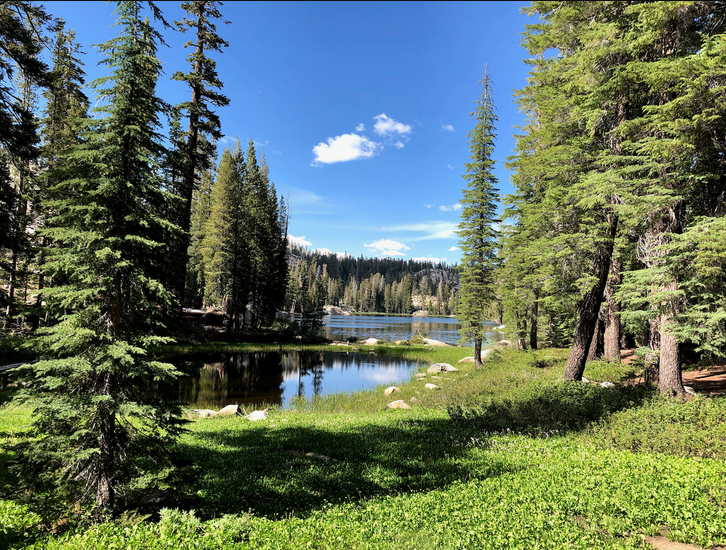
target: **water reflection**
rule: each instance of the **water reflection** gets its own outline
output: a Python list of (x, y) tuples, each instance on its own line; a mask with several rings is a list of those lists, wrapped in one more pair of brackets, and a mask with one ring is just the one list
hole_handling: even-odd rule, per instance
[[(390, 342), (401, 340), (408, 340), (418, 333), (455, 346), (460, 338), (459, 330), (461, 326), (455, 318), (435, 317), (422, 317), (400, 316), (331, 315), (324, 317), (325, 329), (325, 335), (327, 339), (344, 341), (352, 337), (366, 339), (370, 337), (378, 338)], [(487, 343), (493, 343), (503, 338), (503, 333), (492, 331), (487, 334)], [(492, 329), (497, 325), (490, 322)]]
[(192, 408), (209, 408), (218, 409), (230, 404), (245, 406), (273, 404), (286, 408), (294, 397), (310, 398), (327, 394), (356, 391), (408, 379), (412, 370), (418, 366), (415, 362), (358, 353), (293, 351), (289, 352), (259, 352), (216, 354), (191, 358), (187, 357), (172, 362), (189, 375), (181, 378), (161, 392), (167, 399), (179, 401)]

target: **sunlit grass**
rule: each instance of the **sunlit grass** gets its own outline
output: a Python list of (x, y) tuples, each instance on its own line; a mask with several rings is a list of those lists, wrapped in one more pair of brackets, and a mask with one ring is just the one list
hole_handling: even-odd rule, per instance
[[(177, 443), (180, 454), (197, 466), (197, 473), (183, 489), (188, 498), (180, 511), (166, 511), (159, 519), (142, 521), (129, 517), (89, 528), (74, 528), (61, 535), (48, 535), (31, 530), (32, 516), (10, 501), (0, 501), (0, 529), (9, 548), (33, 547), (67, 549), (106, 548), (331, 548), (557, 549), (644, 548), (642, 536), (667, 530), (669, 538), (706, 547), (726, 544), (726, 465), (722, 459), (699, 458), (713, 437), (723, 437), (724, 400), (696, 400), (684, 406), (645, 396), (645, 401), (628, 404), (625, 390), (580, 385), (573, 392), (561, 381), (568, 350), (544, 350), (526, 353), (504, 350), (480, 369), (457, 360), (471, 354), (471, 349), (379, 346), (360, 350), (421, 362), (420, 373), (436, 362), (450, 362), (459, 372), (432, 374), (396, 385), (402, 390), (386, 398), (383, 385), (369, 391), (325, 396), (294, 403), (292, 409), (271, 409), (269, 419), (254, 423), (240, 417), (199, 419)], [(535, 433), (495, 430), (485, 412), (500, 409), (515, 421), (535, 414), (542, 428)], [(629, 376), (626, 364), (589, 363), (585, 375), (594, 382), (620, 382)], [(17, 438), (27, 424), (29, 411), (5, 404), (0, 410), (0, 430)], [(561, 416), (586, 411), (599, 418), (584, 425), (565, 422)], [(231, 345), (223, 351), (279, 350), (278, 346)], [(457, 407), (479, 421), (453, 420), (448, 412)], [(400, 398), (411, 404), (411, 410), (389, 410), (387, 403)], [(647, 438), (670, 438), (674, 446), (648, 447)], [(695, 438), (686, 438), (697, 423), (703, 427)], [(425, 382), (433, 382), (441, 389), (426, 391)], [(340, 351), (340, 347), (315, 347), (322, 351)], [(545, 430), (548, 425), (564, 427), (558, 430)]]

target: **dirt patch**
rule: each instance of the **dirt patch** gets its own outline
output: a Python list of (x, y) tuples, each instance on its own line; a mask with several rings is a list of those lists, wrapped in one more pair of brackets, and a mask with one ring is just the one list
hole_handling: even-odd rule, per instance
[[(705, 550), (702, 548), (694, 545), (681, 543), (672, 541), (662, 536), (645, 536), (645, 541), (651, 545), (655, 550)], [(712, 547), (712, 550), (725, 550), (724, 547), (718, 546), (720, 547)]]
[[(697, 394), (712, 397), (726, 395), (726, 365), (717, 365), (698, 370), (686, 370), (682, 374), (683, 385), (692, 387)], [(624, 364), (631, 364), (636, 357), (635, 350), (621, 350), (621, 362)], [(643, 383), (643, 378), (641, 376), (631, 381), (634, 383)]]

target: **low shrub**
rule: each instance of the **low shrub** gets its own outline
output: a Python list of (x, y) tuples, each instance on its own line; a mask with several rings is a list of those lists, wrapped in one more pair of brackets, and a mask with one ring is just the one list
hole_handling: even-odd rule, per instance
[(478, 407), (453, 406), (448, 409), (450, 417), (454, 422), (467, 424), (485, 432), (499, 432), (508, 430), (527, 433), (581, 429), (618, 411), (635, 407), (650, 395), (650, 390), (634, 386), (617, 386), (610, 388), (580, 383), (559, 382), (559, 383), (536, 386), (531, 392), (522, 392), (517, 398), (511, 399), (488, 398)]

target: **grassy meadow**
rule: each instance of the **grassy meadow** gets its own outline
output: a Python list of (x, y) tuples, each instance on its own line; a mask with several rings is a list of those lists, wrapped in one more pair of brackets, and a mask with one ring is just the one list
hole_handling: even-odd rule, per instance
[[(477, 370), (472, 363), (456, 363), (472, 349), (380, 346), (359, 348), (359, 353), (393, 354), (422, 361), (421, 372), (434, 362), (452, 363), (459, 372), (432, 374), (399, 385), (400, 391), (387, 398), (380, 387), (373, 391), (296, 402), (290, 410), (271, 409), (268, 419), (256, 423), (237, 416), (194, 420), (177, 447), (188, 466), (185, 480), (177, 490), (175, 507), (140, 512), (95, 525), (75, 521), (39, 529), (40, 518), (11, 500), (0, 500), (0, 548), (105, 549), (167, 548), (356, 549), (548, 549), (651, 548), (643, 537), (656, 534), (705, 548), (726, 544), (726, 398), (696, 398), (684, 403), (662, 399), (649, 389), (622, 384), (634, 374), (629, 366), (602, 362), (588, 364), (585, 374), (594, 384), (567, 384), (560, 382), (568, 350), (544, 350), (530, 353), (503, 350)], [(30, 411), (11, 402), (13, 388), (5, 388), (0, 395), (0, 485), (10, 484), (8, 445), (20, 440), (27, 433)], [(411, 404), (411, 410), (386, 408), (396, 398)], [(599, 387), (602, 381), (615, 382), (615, 388)], [(252, 350), (251, 344), (224, 348)], [(440, 386), (437, 390), (425, 390), (426, 382)]]

